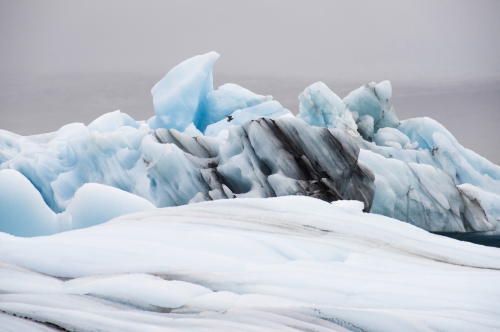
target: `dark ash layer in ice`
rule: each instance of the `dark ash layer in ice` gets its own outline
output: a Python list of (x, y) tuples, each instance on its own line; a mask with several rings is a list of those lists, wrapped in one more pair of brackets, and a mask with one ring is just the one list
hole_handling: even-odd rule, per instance
[[(200, 176), (194, 177), (204, 189), (195, 195), (189, 202), (197, 202), (224, 198), (247, 197), (270, 197), (290, 195), (303, 195), (318, 198), (329, 202), (344, 199), (355, 199), (364, 202), (366, 213), (370, 210), (375, 190), (374, 174), (366, 164), (358, 162), (359, 149), (353, 139), (342, 130), (313, 127), (298, 119), (288, 118), (270, 119), (266, 117), (246, 122), (242, 127), (231, 127), (227, 142), (223, 145), (219, 145), (220, 150), (218, 155), (214, 144), (217, 140), (207, 137), (192, 137), (173, 130), (158, 129), (154, 132), (159, 143), (172, 143), (182, 150), (193, 166), (200, 172)], [(169, 187), (161, 180), (169, 178), (168, 171), (154, 170), (148, 169), (149, 177), (163, 187)]]

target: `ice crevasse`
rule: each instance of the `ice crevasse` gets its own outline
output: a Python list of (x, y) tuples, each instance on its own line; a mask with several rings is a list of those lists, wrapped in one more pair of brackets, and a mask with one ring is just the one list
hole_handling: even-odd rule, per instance
[(296, 117), (270, 96), (259, 95), (235, 84), (226, 84), (213, 89), (212, 68), (220, 55), (211, 52), (187, 60), (175, 67), (152, 88), (155, 115), (146, 121), (137, 121), (119, 111), (104, 114), (87, 126), (79, 123), (69, 124), (52, 133), (24, 137), (4, 130), (0, 131), (0, 231), (22, 236), (45, 235), (98, 224), (127, 213), (210, 200), (301, 195), (332, 201), (354, 199), (363, 202), (365, 211), (385, 215), (434, 232), (480, 232), (487, 234), (499, 232), (500, 167), (461, 146), (443, 126), (429, 118), (398, 120), (394, 107), (389, 106), (393, 88), (389, 81), (365, 84), (342, 99), (321, 82), (313, 83), (299, 95), (299, 113)]

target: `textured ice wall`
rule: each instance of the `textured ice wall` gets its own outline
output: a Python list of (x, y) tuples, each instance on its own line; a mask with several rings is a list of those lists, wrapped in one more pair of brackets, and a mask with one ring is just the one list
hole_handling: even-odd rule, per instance
[[(342, 101), (320, 82), (316, 83), (305, 89), (299, 97), (300, 105), (300, 118), (313, 126), (340, 128), (354, 137), (361, 150), (360, 159), (373, 169), (376, 179), (376, 193), (371, 212), (381, 214), (408, 222), (431, 231), (462, 232), (466, 231), (483, 232), (500, 231), (499, 226), (500, 215), (497, 209), (488, 204), (483, 204), (480, 197), (472, 201), (457, 186), (468, 184), (479, 188), (494, 195), (500, 195), (500, 168), (469, 150), (463, 148), (443, 126), (429, 118), (421, 118), (398, 121), (393, 107), (387, 107), (393, 92), (389, 81), (378, 83), (369, 83), (350, 93)], [(355, 127), (346, 125), (342, 118), (333, 114), (339, 114), (340, 110), (351, 114), (356, 123)], [(362, 138), (351, 132), (354, 127)]]
[[(240, 197), (269, 197), (300, 194), (330, 201), (342, 199), (356, 199), (364, 202), (366, 212), (370, 209), (374, 193), (374, 175), (367, 166), (358, 164), (359, 149), (353, 139), (341, 130), (313, 127), (298, 119), (291, 117), (275, 119), (263, 118), (247, 122), (242, 126), (232, 126), (227, 141), (205, 136), (193, 137), (171, 129), (152, 130), (146, 125), (116, 127), (108, 122), (97, 125), (105, 120), (127, 118), (116, 111), (95, 121), (93, 125), (103, 131), (91, 130), (80, 124), (71, 125), (77, 129), (68, 134), (66, 129), (47, 137), (23, 138), (5, 132), (1, 133), (16, 148), (9, 152), (8, 159), (0, 165), (24, 180), (31, 194), (39, 197), (37, 202), (49, 212), (40, 213), (39, 224), (55, 224), (60, 226), (48, 227), (45, 233), (33, 229), (33, 233), (9, 230), (17, 214), (7, 205), (0, 207), (11, 216), (10, 222), (2, 221), (0, 229), (16, 235), (43, 235), (101, 223), (118, 215), (135, 211), (127, 197), (124, 201), (121, 214), (115, 211), (121, 206), (111, 204), (110, 200), (123, 190), (133, 194), (126, 194), (151, 203), (149, 207), (168, 207), (209, 200)], [(88, 191), (90, 183), (108, 185), (117, 192)], [(10, 188), (14, 183), (0, 187), (0, 195), (9, 196)], [(11, 198), (20, 206), (25, 203), (23, 194)], [(102, 197), (106, 197), (101, 208), (91, 207)], [(72, 223), (64, 220), (67, 214), (74, 215)], [(266, 102), (252, 107), (260, 107), (273, 102)], [(141, 208), (148, 208), (142, 203)]]

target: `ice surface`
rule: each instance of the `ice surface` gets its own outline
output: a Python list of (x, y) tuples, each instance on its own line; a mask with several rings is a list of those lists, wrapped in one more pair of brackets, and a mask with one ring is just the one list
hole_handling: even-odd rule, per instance
[(160, 127), (182, 131), (192, 122), (202, 133), (209, 122), (207, 106), (207, 94), (213, 90), (212, 67), (220, 56), (215, 52), (211, 52), (206, 54), (193, 57), (181, 63), (168, 72), (166, 76), (155, 85), (152, 90), (154, 108), (156, 116), (148, 121), (149, 126), (155, 129)]
[(223, 176), (227, 184), (237, 197), (268, 197), (300, 194), (314, 197), (329, 201), (347, 198), (359, 199), (362, 195), (357, 193), (364, 190), (366, 194), (363, 200), (368, 211), (370, 207), (374, 190), (368, 185), (361, 187), (358, 178), (364, 183), (370, 183), (374, 181), (362, 171), (356, 173), (358, 149), (351, 137), (340, 130), (312, 127), (297, 118), (282, 118), (274, 120), (264, 118), (245, 123), (242, 127), (230, 127), (228, 141), (220, 147), (218, 172)]
[(477, 211), (472, 211), (469, 202), (463, 200), (463, 196), (457, 188), (451, 177), (443, 171), (429, 165), (403, 162), (396, 159), (389, 159), (367, 150), (361, 150), (360, 159), (371, 166), (375, 174), (375, 183), (376, 189), (372, 208), (370, 212), (380, 214), (408, 222), (429, 231), (442, 232), (491, 231), (495, 227), (484, 218), (484, 213), (479, 206)]
[(500, 330), (499, 250), (444, 238), (425, 232), (471, 232), (488, 235), (500, 233), (500, 167), (462, 147), (445, 128), (429, 117), (399, 121), (393, 108), (387, 106), (393, 92), (389, 81), (364, 85), (342, 100), (319, 81), (300, 94), (300, 117), (296, 118), (278, 102), (230, 83), (212, 90), (212, 68), (219, 55), (213, 52), (189, 59), (172, 69), (152, 90), (156, 117), (140, 122), (119, 111), (107, 113), (86, 126), (80, 123), (68, 124), (56, 132), (23, 137), (0, 129), (0, 330), (45, 331), (49, 329), (119, 331), (211, 330), (280, 331), (291, 330), (314, 331), (491, 331)]
[(291, 115), (290, 111), (282, 107), (280, 103), (276, 101), (269, 101), (253, 106), (242, 109), (239, 109), (229, 114), (234, 118), (230, 122), (225, 118), (208, 126), (205, 131), (205, 135), (215, 137), (217, 137), (222, 131), (227, 130), (232, 126), (241, 126), (246, 122), (252, 120), (256, 120), (262, 117), (272, 118), (272, 119), (289, 115)]
[(500, 193), (500, 167), (460, 145), (450, 132), (446, 130), (443, 126), (436, 121), (426, 117), (420, 118), (410, 119), (402, 121), (398, 129), (409, 137), (412, 142), (417, 142), (421, 148), (431, 151), (444, 170), (453, 177), (457, 184), (468, 183), (481, 187), (486, 190)]
[(231, 115), (234, 111), (243, 109), (258, 105), (272, 100), (272, 96), (266, 96), (258, 95), (244, 88), (232, 83), (221, 85), (218, 89), (208, 93), (207, 98), (210, 119), (212, 124), (226, 118), (226, 116)]
[[(137, 163), (141, 156), (141, 140), (151, 132), (147, 127), (141, 126), (137, 129), (129, 126), (122, 127), (112, 132), (101, 133), (96, 130), (89, 131), (87, 127), (82, 124), (72, 124), (61, 128), (58, 132), (35, 136), (21, 137), (14, 140), (11, 136), (8, 141), (17, 148), (9, 150), (8, 158), (3, 158), (0, 169), (14, 169), (23, 174), (34, 186), (40, 193), (48, 206), (56, 213), (63, 212), (67, 207), (76, 190), (86, 183), (90, 182), (103, 184), (121, 189), (147, 198), (149, 188), (145, 189), (137, 175), (143, 174), (144, 164)], [(0, 133), (0, 141), (7, 137), (5, 133)]]
[(5, 169), (0, 171), (0, 209), (1, 213), (0, 232), (4, 232), (18, 236), (26, 237), (47, 235), (80, 228), (88, 227), (105, 222), (116, 217), (129, 213), (150, 210), (156, 208), (153, 204), (142, 198), (116, 188), (93, 183), (86, 184), (77, 190), (74, 197), (70, 202), (65, 212), (58, 214), (54, 213), (45, 203), (41, 195), (31, 183), (20, 173), (13, 170)]
[[(360, 149), (372, 152), (384, 157), (377, 158), (368, 152), (362, 152), (361, 159), (376, 172), (376, 197), (371, 211), (412, 223), (427, 230), (448, 229), (455, 232), (470, 231), (489, 232), (495, 229), (496, 222), (484, 216), (493, 214), (488, 211), (492, 207), (483, 207), (479, 201), (471, 202), (457, 186), (468, 183), (494, 195), (500, 195), (500, 168), (469, 150), (463, 148), (443, 126), (429, 118), (410, 119), (399, 122), (393, 107), (388, 108), (388, 103), (392, 95), (392, 89), (389, 80), (377, 84), (373, 82), (365, 85), (349, 94), (342, 101), (321, 82), (316, 83), (307, 88), (299, 97), (300, 103), (300, 118), (311, 125), (326, 127), (337, 127), (352, 135), (352, 129), (356, 129), (363, 139), (355, 138)], [(338, 125), (338, 121), (332, 120), (339, 111), (346, 108), (356, 122), (355, 126)], [(422, 167), (417, 164), (424, 164), (431, 167)], [(429, 183), (423, 179), (435, 179)], [(399, 164), (390, 159), (400, 160)], [(448, 208), (449, 202), (453, 208)], [(448, 199), (452, 200), (445, 204)]]
[(358, 136), (357, 131), (357, 127), (351, 114), (342, 100), (334, 93), (322, 82), (316, 82), (305, 89), (298, 97), (300, 102), (299, 109), (301, 119), (311, 125), (332, 128), (338, 128), (347, 132), (354, 136)]
[[(357, 122), (362, 122), (364, 127), (363, 131), (365, 139), (371, 139), (370, 123), (373, 122), (373, 135), (377, 132), (379, 128), (390, 127), (397, 127), (399, 123), (398, 119), (393, 108), (387, 108), (387, 104), (392, 96), (392, 87), (390, 81), (385, 81), (378, 83), (372, 82), (361, 87), (347, 95), (342, 101), (351, 112), (355, 112), (359, 117)], [(372, 120), (368, 120), (371, 116)]]
[(500, 267), (500, 249), (480, 246), (434, 235), (408, 224), (379, 215), (357, 212), (308, 197), (290, 196), (268, 199), (222, 200), (143, 212), (125, 216), (102, 225), (45, 237), (23, 239), (0, 233), (0, 267), (0, 310), (9, 316), (0, 316), (0, 325), (15, 315), (54, 324), (69, 330), (136, 331), (160, 331), (172, 329), (196, 330), (206, 328), (232, 330), (291, 330), (290, 325), (300, 330), (403, 331), (494, 331), (500, 329), (500, 289), (497, 284)]
[(354, 212), (362, 212), (364, 208), (364, 203), (360, 201), (354, 200), (338, 200), (340, 201), (335, 201), (331, 203), (338, 207), (339, 207), (347, 211)]
[[(500, 167), (495, 165), (471, 151), (462, 147), (451, 134), (440, 124), (429, 118), (418, 118), (401, 121), (400, 125), (396, 129), (388, 128), (382, 128), (377, 133), (375, 142), (380, 146), (364, 141), (356, 140), (362, 151), (359, 158), (369, 164), (377, 175), (377, 187), (372, 212), (379, 213), (421, 226), (425, 219), (422, 214), (416, 214), (405, 208), (408, 204), (409, 189), (419, 187), (424, 188), (429, 187), (425, 191), (431, 193), (438, 191), (441, 195), (447, 195), (458, 190), (447, 186), (439, 187), (432, 183), (428, 185), (419, 180), (419, 185), (399, 190), (407, 178), (413, 177), (413, 172), (408, 172), (409, 166), (419, 164), (429, 165), (434, 169), (432, 173), (441, 178), (435, 183), (452, 183), (456, 187), (465, 184), (470, 184), (492, 195), (500, 195)], [(481, 208), (475, 209), (461, 191), (462, 203), (453, 206), (460, 206), (469, 207), (461, 212), (465, 213), (461, 218), (466, 231), (499, 232), (496, 221), (491, 218), (485, 218), (483, 214), (496, 215), (494, 205), (484, 205), (480, 203)], [(427, 215), (440, 204), (431, 203), (421, 206)], [(436, 219), (429, 221), (435, 225), (447, 223), (449, 219)], [(398, 168), (393, 160), (399, 160), (404, 167)], [(380, 155), (382, 158), (371, 157), (370, 152)], [(421, 223), (410, 221), (419, 216)], [(405, 144), (406, 149), (402, 149), (398, 146)], [(401, 206), (401, 214), (398, 210), (397, 205)], [(433, 230), (428, 225), (424, 229)], [(407, 137), (413, 149), (408, 145)], [(391, 191), (398, 193), (392, 196)], [(396, 131), (401, 132), (403, 136), (399, 135)], [(385, 196), (384, 200), (378, 199)]]
[(45, 203), (41, 195), (31, 183), (20, 173), (16, 171), (6, 169), (0, 171), (0, 231), (20, 236), (46, 235), (55, 233), (62, 230), (56, 219), (56, 215)]
[(496, 227), (497, 233), (500, 226), (500, 195), (495, 194), (484, 190), (467, 183), (457, 186), (458, 189), (462, 195), (466, 196), (471, 203), (475, 205), (479, 204), (483, 210), (489, 223)]
[[(225, 142), (215, 138), (200, 135), (191, 123), (190, 134), (164, 129), (151, 130), (147, 125), (114, 127), (124, 118), (119, 111), (102, 116), (87, 127), (80, 124), (68, 126), (55, 133), (24, 138), (8, 133), (3, 133), (5, 145), (13, 146), (4, 154), (5, 160), (0, 167), (17, 171), (31, 193), (38, 197), (39, 206), (46, 205), (53, 211), (33, 213), (32, 223), (52, 225), (44, 232), (31, 227), (31, 232), (14, 232), (6, 226), (2, 229), (12, 234), (29, 236), (42, 235), (98, 224), (120, 215), (144, 209), (182, 205), (201, 201), (240, 197), (269, 197), (298, 194), (312, 196), (330, 201), (345, 198), (362, 200), (369, 211), (375, 188), (369, 167), (359, 168), (357, 164), (358, 149), (351, 137), (340, 130), (312, 127), (294, 117), (270, 118), (290, 114), (277, 101), (268, 101), (233, 113), (235, 122), (244, 125), (228, 127), (230, 134)], [(0, 211), (11, 215), (9, 224), (22, 209), (6, 204)], [(17, 200), (22, 207), (22, 193)], [(127, 206), (119, 203), (121, 199), (128, 202)], [(260, 115), (266, 117), (247, 122)]]
[[(326, 200), (349, 199), (363, 201), (365, 209), (411, 223), (428, 230), (442, 231), (500, 233), (497, 223), (499, 206), (492, 197), (500, 196), (500, 167), (462, 147), (444, 127), (432, 119), (422, 118), (399, 121), (393, 108), (388, 105), (392, 93), (391, 82), (369, 83), (350, 93), (342, 100), (321, 81), (310, 85), (299, 96), (300, 120), (294, 119), (291, 113), (270, 96), (259, 95), (235, 84), (225, 84), (213, 91), (212, 68), (219, 55), (213, 51), (187, 60), (172, 69), (152, 90), (155, 114), (146, 124), (118, 111), (105, 114), (86, 126), (80, 123), (68, 124), (56, 132), (23, 137), (0, 129), (0, 170), (10, 169), (20, 172), (25, 178), (15, 177), (21, 183), (14, 191), (16, 195), (7, 195), (12, 182), (0, 189), (6, 203), (0, 205), (0, 214), (9, 215), (9, 228), (16, 213), (31, 226), (24, 228), (23, 234), (42, 235), (103, 222), (116, 215), (122, 207), (111, 202), (110, 215), (100, 209), (97, 200), (91, 200), (84, 186), (91, 183), (117, 188), (121, 196), (124, 191), (134, 195), (128, 198), (145, 208), (174, 206), (204, 201), (240, 197), (270, 197), (288, 195), (306, 195)], [(79, 202), (81, 210), (94, 211), (90, 222), (79, 218), (80, 212), (66, 219), (72, 213), (66, 213), (79, 189), (89, 206)], [(24, 209), (20, 201), (24, 194), (34, 206)], [(478, 194), (467, 189), (467, 185), (474, 187)], [(358, 161), (358, 147), (363, 151)], [(39, 225), (48, 225), (42, 232)]]
[(115, 131), (125, 126), (128, 126), (136, 129), (139, 127), (138, 123), (129, 116), (128, 115), (117, 110), (118, 111), (107, 113), (98, 118), (92, 122), (87, 126), (90, 132), (94, 130), (103, 133), (107, 133)]
[(377, 145), (384, 146), (389, 146), (394, 147), (399, 149), (403, 148), (408, 149), (414, 149), (414, 147), (411, 143), (409, 138), (399, 130), (392, 128), (380, 128), (374, 136), (374, 141)]
[(88, 227), (103, 223), (116, 217), (126, 214), (155, 209), (154, 205), (145, 199), (116, 188), (94, 183), (87, 183), (77, 190), (74, 197), (70, 202), (66, 210), (61, 215), (61, 219), (68, 219), (71, 223), (71, 229), (76, 229)]

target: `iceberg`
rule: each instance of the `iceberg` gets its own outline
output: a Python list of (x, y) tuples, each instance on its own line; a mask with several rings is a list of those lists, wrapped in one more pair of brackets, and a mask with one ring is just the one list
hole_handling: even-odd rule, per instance
[(207, 94), (207, 101), (208, 105), (210, 122), (215, 123), (223, 119), (232, 114), (236, 111), (258, 105), (272, 100), (273, 99), (271, 95), (266, 96), (258, 95), (240, 86), (230, 83), (228, 83), (221, 86), (216, 90), (212, 91)]
[(220, 56), (215, 52), (211, 52), (206, 54), (193, 57), (183, 62), (168, 72), (167, 75), (154, 86), (151, 91), (153, 98), (154, 109), (156, 116), (148, 120), (149, 126), (154, 129), (161, 127), (170, 129), (170, 128), (182, 131), (192, 122), (201, 131), (203, 132), (208, 123), (207, 105), (208, 107), (207, 94), (213, 90), (212, 67)]
[(77, 190), (65, 211), (59, 214), (54, 213), (45, 203), (41, 195), (25, 176), (14, 170), (5, 169), (0, 171), (0, 208), (1, 214), (0, 231), (18, 236), (27, 237), (49, 235), (70, 230), (84, 228), (103, 223), (116, 217), (131, 213), (155, 209), (155, 206), (145, 199), (113, 187), (92, 183), (87, 183)]
[(394, 128), (398, 126), (399, 122), (393, 107), (387, 109), (387, 105), (392, 95), (392, 87), (390, 81), (385, 81), (378, 83), (372, 82), (361, 87), (348, 94), (343, 100), (345, 105), (354, 115), (363, 126), (362, 134), (364, 139), (370, 141), (373, 139), (373, 135), (381, 128), (390, 127)]
[(354, 136), (359, 136), (357, 132), (357, 126), (354, 121), (352, 113), (348, 111), (343, 101), (322, 82), (316, 82), (305, 89), (298, 97), (300, 102), (299, 107), (299, 117), (310, 125), (331, 128), (337, 128), (347, 132)]
[(410, 139), (405, 134), (398, 130), (390, 127), (380, 128), (374, 136), (374, 141), (377, 145), (382, 146), (387, 146), (396, 148), (401, 149), (403, 148), (408, 149), (413, 149), (418, 146), (418, 142), (414, 142), (414, 144), (411, 144)]
[[(16, 149), (9, 151), (9, 159), (2, 163), (0, 172), (16, 172), (16, 182), (21, 178), (32, 194), (38, 197), (36, 201), (47, 210), (23, 219), (38, 219), (38, 223), (48, 225), (45, 231), (30, 226), (31, 232), (10, 230), (10, 226), (22, 209), (13, 211), (8, 204), (0, 206), (0, 212), (11, 215), (10, 221), (3, 221), (0, 230), (23, 236), (45, 235), (94, 225), (133, 211), (123, 205), (111, 203), (112, 197), (121, 197), (124, 192), (131, 197), (124, 200), (131, 209), (133, 201), (141, 202), (137, 208), (145, 209), (183, 205), (208, 200), (242, 197), (271, 197), (287, 195), (307, 195), (330, 201), (341, 199), (356, 199), (364, 202), (366, 212), (370, 209), (374, 193), (374, 176), (368, 166), (358, 164), (359, 149), (353, 139), (341, 130), (312, 127), (293, 117), (264, 117), (238, 126), (228, 127), (229, 135), (226, 141), (207, 136), (192, 136), (170, 129), (151, 130), (147, 125), (121, 127), (115, 130), (102, 124), (99, 130), (90, 130), (79, 123), (72, 126), (77, 129), (73, 137), (67, 136), (66, 130), (49, 134), (43, 141), (3, 134)], [(279, 112), (286, 113), (279, 103), (270, 101), (249, 108), (260, 108), (263, 114), (269, 110), (268, 104), (275, 105)], [(104, 119), (123, 119), (121, 113), (114, 112), (93, 122), (98, 123)], [(23, 194), (19, 194), (15, 200), (20, 207), (24, 204)], [(0, 188), (3, 194), (8, 195), (12, 184)], [(106, 197), (102, 206), (92, 197)], [(99, 188), (111, 188), (97, 195)]]
[[(86, 126), (80, 123), (67, 124), (56, 132), (23, 137), (0, 129), (0, 171), (16, 171), (15, 180), (21, 183), (16, 194), (4, 200), (12, 203), (0, 205), (0, 214), (11, 216), (0, 230), (7, 231), (18, 213), (31, 230), (19, 232), (27, 236), (44, 235), (93, 225), (132, 211), (96, 212), (87, 222), (78, 217), (86, 209), (100, 211), (97, 207), (82, 208), (68, 221), (62, 217), (72, 215), (70, 207), (80, 196), (92, 201), (91, 197), (82, 194), (105, 188), (113, 188), (131, 195), (141, 209), (170, 207), (211, 200), (239, 198), (261, 198), (292, 195), (310, 196), (330, 202), (344, 199), (362, 201), (365, 211), (392, 217), (433, 232), (478, 232), (482, 234), (500, 234), (500, 212), (495, 200), (500, 194), (500, 167), (462, 147), (444, 127), (430, 118), (399, 120), (389, 102), (393, 94), (390, 81), (365, 84), (341, 99), (320, 81), (310, 85), (299, 96), (299, 114), (297, 118), (270, 96), (259, 95), (235, 84), (227, 83), (213, 90), (212, 68), (219, 56), (215, 51), (186, 60), (172, 69), (152, 89), (155, 116), (146, 121), (137, 121), (119, 110), (105, 114)], [(24, 194), (33, 204), (33, 214), (22, 210)], [(0, 192), (7, 197), (13, 184), (9, 182)]]
[[(415, 186), (408, 187), (404, 190), (397, 189), (409, 178), (413, 177), (413, 172), (403, 171), (409, 169), (426, 165), (430, 166), (435, 174), (440, 174), (441, 179), (437, 183), (451, 183), (455, 188), (448, 186), (437, 186), (430, 182), (428, 186), (419, 180), (419, 187), (427, 187), (426, 191), (431, 192), (437, 191), (442, 195), (447, 195), (458, 190), (461, 195), (461, 201), (452, 205), (460, 207), (464, 204), (470, 206), (466, 195), (460, 192), (459, 187), (464, 184), (476, 187), (492, 195), (500, 195), (500, 167), (473, 152), (462, 147), (451, 134), (440, 124), (429, 118), (402, 120), (398, 128), (392, 129), (389, 136), (385, 131), (390, 128), (379, 129), (383, 134), (379, 139), (378, 143), (385, 143), (378, 145), (362, 140), (355, 140), (361, 149), (360, 159), (367, 163), (375, 172), (377, 187), (372, 212), (379, 213), (396, 218), (403, 221), (407, 221), (416, 216), (404, 208), (407, 204), (408, 198)], [(479, 199), (477, 202), (482, 208), (468, 210), (466, 214), (460, 215), (466, 231), (475, 231), (490, 234), (500, 232), (499, 225), (500, 215), (492, 205), (483, 205)], [(388, 199), (378, 200), (377, 197), (382, 197), (388, 193), (387, 188), (398, 193), (392, 201)], [(394, 160), (400, 161), (404, 165), (398, 172), (390, 170), (395, 165)], [(425, 210), (426, 215), (440, 205), (432, 203)], [(431, 222), (436, 225), (443, 222), (447, 222), (453, 219), (445, 219), (436, 218)], [(406, 147), (402, 149), (393, 143), (405, 143)], [(403, 134), (398, 141), (395, 129)], [(402, 214), (396, 212), (398, 204), (402, 209)], [(383, 157), (375, 159), (373, 153)], [(434, 230), (431, 226), (423, 229)], [(420, 215), (420, 221), (426, 220)], [(418, 226), (423, 223), (413, 223)], [(490, 215), (485, 219), (484, 214)], [(407, 136), (410, 141), (408, 145)], [(414, 148), (410, 148), (410, 143)]]
[(96, 131), (100, 133), (109, 133), (118, 130), (123, 127), (127, 126), (133, 128), (139, 128), (139, 124), (131, 117), (125, 113), (122, 113), (118, 110), (114, 112), (107, 113), (98, 118), (89, 124), (87, 127), (89, 131)]
[[(265, 117), (273, 119), (285, 116), (292, 116), (291, 112), (283, 107), (278, 101), (269, 101), (245, 108), (236, 110), (230, 114), (233, 119), (230, 122), (225, 118), (208, 126), (205, 131), (205, 136), (219, 137), (220, 133), (224, 131), (228, 131), (229, 127), (234, 126), (242, 126), (245, 122), (258, 119), (262, 117)], [(226, 136), (224, 140), (228, 138)]]
[[(375, 196), (370, 212), (381, 214), (411, 223), (424, 229), (437, 232), (481, 232), (485, 234), (495, 234), (500, 232), (499, 215), (496, 208), (486, 204), (482, 204), (480, 199), (472, 200), (460, 189), (460, 185), (469, 185), (479, 188), (492, 195), (500, 195), (500, 167), (462, 147), (451, 134), (440, 124), (429, 118), (418, 118), (399, 121), (393, 107), (388, 108), (388, 104), (393, 92), (389, 80), (379, 83), (369, 83), (350, 93), (342, 101), (321, 82), (316, 83), (307, 88), (299, 97), (300, 105), (300, 118), (311, 125), (329, 128), (333, 127), (338, 128), (351, 135), (361, 150), (359, 160), (375, 173)], [(349, 126), (337, 115), (342, 110), (349, 115), (357, 123)], [(353, 130), (357, 130), (357, 134), (353, 134)]]

